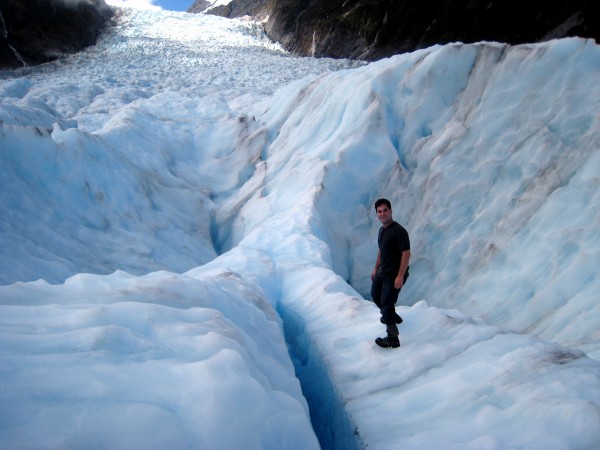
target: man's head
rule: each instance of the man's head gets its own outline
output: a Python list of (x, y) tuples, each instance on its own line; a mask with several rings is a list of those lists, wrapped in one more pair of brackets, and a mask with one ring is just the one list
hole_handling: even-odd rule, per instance
[(382, 205), (383, 205), (387, 206), (390, 211), (392, 210), (390, 201), (389, 200), (384, 198), (379, 198), (375, 203), (375, 209), (377, 212), (378, 207)]
[(393, 222), (391, 204), (389, 200), (385, 199), (380, 199), (375, 202), (375, 209), (377, 216), (381, 222), (384, 227), (386, 227)]

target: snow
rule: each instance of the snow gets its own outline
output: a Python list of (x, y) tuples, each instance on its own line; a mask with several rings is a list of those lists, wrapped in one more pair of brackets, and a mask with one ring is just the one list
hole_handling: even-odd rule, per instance
[[(0, 438), (6, 448), (297, 448), (594, 449), (600, 446), (599, 224), (600, 48), (590, 40), (568, 39), (513, 47), (492, 43), (438, 46), (372, 63), (292, 57), (267, 40), (256, 23), (174, 12), (122, 9), (115, 28), (90, 50), (40, 67), (0, 72), (0, 249)], [(411, 275), (399, 298), (401, 348), (382, 350), (373, 341), (385, 331), (368, 293), (379, 225), (372, 205), (379, 196), (391, 199), (395, 218), (411, 233)]]
[[(105, 0), (106, 4), (117, 7), (122, 8), (133, 8), (137, 9), (158, 10), (162, 9), (164, 2), (158, 2), (158, 5), (155, 4), (155, 0)], [(183, 8), (179, 9), (183, 11)], [(168, 7), (164, 9), (169, 9)]]

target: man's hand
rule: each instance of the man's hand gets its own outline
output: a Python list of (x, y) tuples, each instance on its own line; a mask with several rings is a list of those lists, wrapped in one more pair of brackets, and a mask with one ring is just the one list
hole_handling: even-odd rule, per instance
[(397, 276), (394, 282), (394, 285), (395, 289), (401, 289), (403, 286), (404, 281), (403, 279), (403, 275), (402, 277), (398, 276), (398, 278)]
[(399, 271), (396, 278), (394, 282), (394, 286), (396, 289), (400, 289), (403, 287), (405, 274), (408, 269), (411, 254), (410, 250), (406, 250), (402, 252), (400, 266)]

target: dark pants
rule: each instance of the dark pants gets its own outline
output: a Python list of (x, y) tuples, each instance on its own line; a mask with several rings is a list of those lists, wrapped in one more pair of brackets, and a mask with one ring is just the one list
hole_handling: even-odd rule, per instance
[[(377, 272), (372, 281), (371, 292), (371, 296), (374, 302), (379, 308), (384, 321), (386, 323), (388, 336), (398, 336), (399, 334), (398, 328), (396, 324), (396, 317), (395, 306), (401, 289), (396, 289), (394, 286), (395, 277), (385, 277), (379, 272)], [(407, 276), (405, 276), (404, 282), (406, 282)]]

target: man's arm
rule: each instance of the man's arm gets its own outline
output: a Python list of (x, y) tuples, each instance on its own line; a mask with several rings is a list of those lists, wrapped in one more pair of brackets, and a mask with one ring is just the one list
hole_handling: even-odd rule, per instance
[(381, 253), (382, 252), (378, 251), (375, 267), (371, 275), (371, 279), (372, 281), (379, 268), (381, 263)]
[(406, 250), (402, 252), (400, 267), (399, 271), (394, 283), (394, 287), (397, 289), (401, 289), (404, 283), (404, 276), (408, 267), (411, 254), (410, 250)]

